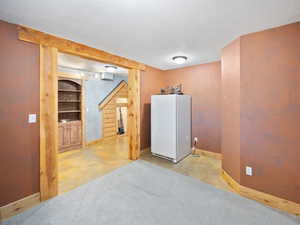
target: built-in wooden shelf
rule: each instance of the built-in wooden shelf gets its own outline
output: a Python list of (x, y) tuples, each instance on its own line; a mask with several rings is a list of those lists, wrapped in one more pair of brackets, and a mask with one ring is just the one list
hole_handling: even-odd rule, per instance
[(60, 100), (57, 102), (62, 103), (79, 103), (82, 101), (78, 100)]
[(81, 92), (81, 90), (76, 90), (62, 89), (58, 89), (59, 92)]
[(65, 111), (60, 111), (57, 113), (73, 113), (82, 112), (79, 110), (69, 110)]
[[(82, 89), (81, 84), (82, 84), (80, 80), (66, 79), (58, 79), (58, 115), (59, 127), (58, 125), (59, 131), (58, 130), (59, 138), (59, 153), (70, 149), (79, 148), (82, 142), (82, 132), (81, 111), (82, 103), (81, 105)], [(65, 121), (67, 122), (60, 122)]]

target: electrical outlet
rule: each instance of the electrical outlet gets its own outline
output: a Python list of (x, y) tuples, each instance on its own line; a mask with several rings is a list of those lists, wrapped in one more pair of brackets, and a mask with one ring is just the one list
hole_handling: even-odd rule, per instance
[(251, 176), (253, 175), (252, 167), (246, 166), (246, 175)]
[(37, 114), (29, 114), (28, 117), (28, 123), (36, 123), (37, 120), (36, 115)]

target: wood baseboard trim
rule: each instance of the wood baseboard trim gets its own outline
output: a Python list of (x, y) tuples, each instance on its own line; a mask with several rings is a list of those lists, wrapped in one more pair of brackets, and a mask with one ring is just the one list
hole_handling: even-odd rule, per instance
[[(220, 160), (222, 159), (222, 155), (221, 153), (217, 153), (205, 150), (200, 149), (196, 149), (196, 153), (207, 157), (214, 158)], [(141, 153), (142, 153), (146, 152), (151, 151), (151, 147), (146, 147), (148, 148), (141, 149)]]
[(259, 202), (269, 206), (283, 211), (286, 212), (300, 216), (300, 204), (284, 199), (277, 197), (273, 195), (258, 191), (254, 189), (246, 187), (241, 185), (232, 178), (226, 171), (222, 170), (221, 175), (221, 176), (235, 192), (242, 196)]
[(220, 160), (222, 159), (222, 155), (221, 153), (217, 153), (205, 150), (200, 149), (196, 149), (196, 153), (207, 157), (214, 158)]
[(83, 147), (83, 145), (81, 144), (77, 145), (74, 145), (64, 148), (59, 149), (59, 153), (61, 153), (71, 150), (79, 149)]
[(115, 136), (110, 136), (97, 139), (93, 141), (91, 141), (86, 143), (86, 147), (89, 147), (96, 144), (100, 144), (102, 142), (106, 140), (113, 139), (120, 137), (122, 138), (123, 137), (127, 137), (127, 135), (122, 136), (114, 135)]
[(151, 148), (149, 147), (141, 149), (140, 153), (141, 151), (141, 155), (142, 154), (149, 152), (151, 152)]
[(101, 143), (103, 140), (103, 138), (99, 138), (101, 139), (97, 139), (93, 141), (91, 141), (86, 143), (86, 147), (89, 147), (93, 145)]
[(36, 193), (16, 201), (8, 204), (4, 206), (0, 207), (0, 221), (2, 221), (20, 213), (40, 203), (40, 193)]
[(221, 176), (231, 188), (234, 192), (239, 193), (240, 193), (240, 184), (233, 179), (226, 171), (222, 169), (221, 174)]

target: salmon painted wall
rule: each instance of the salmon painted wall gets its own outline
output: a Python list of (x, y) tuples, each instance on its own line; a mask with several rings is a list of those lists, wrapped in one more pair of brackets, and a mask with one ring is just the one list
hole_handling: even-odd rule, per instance
[(233, 177), (236, 181), (240, 182), (240, 39), (237, 39), (225, 47), (222, 51), (222, 119), (222, 158), (223, 156), (222, 164), (222, 168)]
[(39, 47), (36, 45), (17, 40), (17, 30), (15, 25), (0, 21), (0, 75), (1, 79), (0, 86), (0, 94), (1, 98), (0, 111), (0, 136), (1, 142), (0, 161), (0, 207), (9, 203), (15, 201), (32, 194), (39, 192), (39, 123), (30, 124), (27, 122), (29, 113), (39, 113)]
[(151, 110), (150, 112), (151, 106), (151, 95), (155, 94), (160, 92), (160, 89), (164, 87), (165, 85), (163, 77), (163, 71), (152, 67), (147, 66), (146, 70), (141, 72), (141, 91), (140, 89), (141, 94), (140, 111), (141, 115), (140, 122), (141, 149), (144, 149), (150, 147), (151, 143), (151, 116), (150, 118)]
[[(293, 201), (300, 203), (300, 86), (300, 22), (272, 29), (247, 35), (241, 37), (241, 139), (241, 184), (274, 195)], [(253, 176), (245, 176), (245, 165), (253, 166)]]
[(204, 64), (183, 68), (164, 71), (164, 78), (166, 82), (165, 85), (173, 85), (182, 84), (183, 86), (184, 93), (192, 96), (192, 137), (198, 137), (198, 144), (197, 148), (219, 153), (221, 152), (221, 117), (220, 99), (221, 95), (221, 62), (214, 62), (212, 63)]

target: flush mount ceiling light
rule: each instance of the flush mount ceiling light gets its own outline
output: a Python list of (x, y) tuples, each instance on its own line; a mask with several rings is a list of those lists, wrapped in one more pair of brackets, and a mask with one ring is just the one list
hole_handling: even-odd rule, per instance
[(108, 65), (104, 66), (107, 72), (113, 73), (114, 72), (118, 69), (117, 68), (116, 66), (115, 66)]
[(187, 57), (185, 56), (175, 56), (171, 59), (177, 64), (183, 64), (187, 61)]

